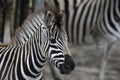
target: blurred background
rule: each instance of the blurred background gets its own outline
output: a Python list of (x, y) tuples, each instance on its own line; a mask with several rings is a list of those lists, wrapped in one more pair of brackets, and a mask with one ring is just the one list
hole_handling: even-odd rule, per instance
[[(30, 14), (37, 10), (43, 6), (43, 0), (0, 0), (0, 41), (4, 43), (5, 43), (9, 42), (14, 35), (16, 28), (20, 27), (23, 22), (29, 14)], [(90, 45), (82, 45), (76, 46), (78, 45), (73, 45), (69, 43), (69, 47), (72, 54), (74, 61), (75, 59), (76, 67), (75, 69), (71, 74), (67, 75), (61, 75), (57, 69), (55, 69), (57, 73), (56, 73), (61, 79), (62, 80), (98, 80), (98, 75), (100, 67), (100, 63), (101, 55), (96, 53), (98, 53), (98, 51), (96, 49), (96, 45), (94, 43)], [(119, 47), (115, 49), (114, 49), (111, 55), (111, 57), (107, 66), (106, 77), (105, 75), (105, 80), (120, 80), (120, 58)], [(52, 75), (51, 77), (51, 72), (49, 68), (49, 65), (47, 65), (44, 70), (45, 74), (44, 75), (46, 80), (53, 80)]]
[(14, 35), (16, 28), (20, 27), (21, 25), (27, 17), (29, 14), (33, 13), (35, 9), (39, 9), (42, 5), (43, 7), (43, 0), (0, 0), (0, 41), (3, 42), (9, 42), (12, 36)]

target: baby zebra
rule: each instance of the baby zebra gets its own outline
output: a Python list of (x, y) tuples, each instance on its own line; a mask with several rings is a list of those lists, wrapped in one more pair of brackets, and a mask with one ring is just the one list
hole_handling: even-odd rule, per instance
[(67, 37), (66, 33), (63, 29), (63, 12), (56, 8), (54, 8), (51, 6), (47, 6), (39, 13), (37, 13), (29, 17), (24, 23), (21, 28), (18, 29), (15, 35), (10, 43), (6, 44), (4, 44), (0, 43), (0, 80), (43, 80), (43, 75), (42, 71), (46, 63), (47, 59), (49, 59), (50, 63), (57, 67), (58, 68), (62, 74), (68, 74), (74, 69), (75, 65), (67, 45)]

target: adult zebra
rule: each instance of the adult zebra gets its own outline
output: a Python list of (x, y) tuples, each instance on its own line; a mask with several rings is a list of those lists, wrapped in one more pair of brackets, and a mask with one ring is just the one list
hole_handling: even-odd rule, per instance
[[(23, 25), (22, 28), (20, 28), (10, 43), (6, 44), (4, 44), (0, 43), (0, 80), (43, 80), (42, 75), (43, 75), (42, 71), (46, 63), (46, 60), (49, 59), (51, 63), (59, 69), (62, 74), (67, 74), (71, 72), (74, 69), (75, 65), (73, 59), (72, 59), (69, 51), (67, 45), (67, 37), (65, 32), (62, 27), (62, 23), (63, 13), (59, 10), (51, 6), (47, 5), (45, 9), (39, 13), (36, 14), (27, 19)], [(21, 34), (23, 35), (19, 35), (19, 33)], [(22, 41), (21, 43), (18, 41)], [(21, 40), (18, 39), (22, 38), (21, 39)]]
[[(66, 19), (65, 26), (66, 24), (65, 28), (68, 35), (69, 41), (70, 42), (75, 44), (88, 43), (89, 43), (90, 40), (88, 39), (93, 39), (96, 43), (101, 54), (102, 53), (103, 55), (103, 60), (101, 69), (99, 77), (99, 80), (103, 80), (104, 78), (105, 67), (107, 62), (108, 57), (110, 53), (110, 49), (114, 46), (113, 45), (117, 44), (118, 41), (119, 43), (120, 37), (120, 0), (50, 0), (49, 1), (49, 4), (50, 2), (54, 5), (65, 11), (65, 21)], [(47, 1), (48, 1), (48, 0), (44, 0)]]

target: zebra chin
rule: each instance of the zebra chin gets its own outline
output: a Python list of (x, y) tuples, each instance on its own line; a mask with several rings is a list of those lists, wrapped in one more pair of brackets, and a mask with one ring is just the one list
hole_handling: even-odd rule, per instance
[(75, 66), (75, 64), (71, 56), (69, 55), (65, 55), (65, 60), (64, 64), (61, 64), (60, 66), (60, 70), (61, 74), (70, 74), (70, 72), (74, 70)]

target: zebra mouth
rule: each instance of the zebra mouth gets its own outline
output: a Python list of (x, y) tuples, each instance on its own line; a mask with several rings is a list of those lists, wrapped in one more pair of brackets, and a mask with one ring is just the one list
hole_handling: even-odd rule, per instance
[(65, 63), (60, 65), (60, 72), (63, 74), (68, 74), (72, 71), (74, 70), (75, 66), (75, 64), (71, 56), (67, 55), (65, 55)]

